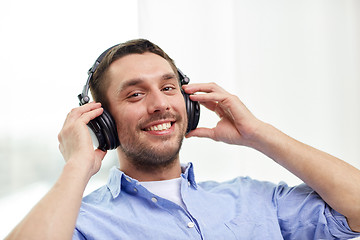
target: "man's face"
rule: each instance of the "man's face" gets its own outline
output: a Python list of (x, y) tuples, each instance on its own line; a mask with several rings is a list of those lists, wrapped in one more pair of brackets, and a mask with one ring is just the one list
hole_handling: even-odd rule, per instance
[(117, 60), (110, 65), (107, 75), (109, 82), (109, 87), (107, 91), (107, 97), (110, 103), (110, 111), (116, 123), (120, 142), (120, 149), (131, 163), (140, 168), (150, 168), (168, 165), (177, 159), (181, 144), (187, 128), (187, 117), (185, 104), (177, 78), (169, 63), (164, 58), (152, 53), (146, 53), (142, 54), (134, 54), (128, 55)]

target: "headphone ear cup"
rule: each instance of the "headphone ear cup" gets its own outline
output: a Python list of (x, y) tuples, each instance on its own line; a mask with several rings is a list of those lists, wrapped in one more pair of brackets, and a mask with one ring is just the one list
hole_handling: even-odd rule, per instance
[(110, 114), (104, 109), (103, 113), (99, 116), (93, 120), (90, 121), (88, 125), (94, 132), (99, 142), (99, 146), (98, 148), (104, 151), (109, 150), (115, 149), (120, 145), (118, 137), (117, 130), (115, 122)]
[(107, 112), (104, 108), (104, 110), (101, 116), (100, 114), (100, 119), (102, 120), (103, 126), (103, 133), (105, 137), (106, 141), (107, 149), (112, 150), (110, 149), (115, 149), (120, 145), (118, 137), (117, 128), (115, 122), (109, 112)]
[[(102, 133), (101, 127), (96, 119), (92, 119), (94, 120), (89, 120), (91, 121), (87, 124), (90, 129), (91, 129), (95, 136), (98, 142), (98, 148), (104, 151), (106, 151), (105, 146), (106, 145), (104, 137)], [(96, 145), (95, 142), (94, 144)]]
[(183, 91), (182, 92), (184, 99), (187, 112), (188, 122), (187, 130), (186, 133), (188, 133), (192, 130), (196, 129), (197, 126), (199, 121), (200, 113), (200, 107), (199, 102), (192, 101), (189, 96), (189, 94), (188, 94)]

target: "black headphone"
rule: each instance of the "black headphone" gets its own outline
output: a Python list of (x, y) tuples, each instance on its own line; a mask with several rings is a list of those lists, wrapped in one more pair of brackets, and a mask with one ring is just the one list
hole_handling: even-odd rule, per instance
[[(88, 127), (93, 131), (97, 139), (99, 144), (98, 148), (104, 151), (114, 149), (116, 149), (120, 144), (118, 136), (117, 129), (115, 122), (110, 114), (104, 109), (103, 113), (99, 116), (88, 123)], [(187, 133), (196, 128), (198, 124), (200, 115), (200, 107), (199, 103), (194, 101), (190, 100), (189, 95), (187, 94), (181, 89), (185, 102), (187, 112), (188, 120), (188, 125), (186, 133)], [(90, 87), (89, 84), (91, 80), (94, 73), (102, 60), (105, 56), (115, 45), (102, 53), (97, 59), (93, 65), (88, 72), (88, 78), (86, 83), (81, 94), (77, 95), (80, 102), (80, 106), (85, 104), (89, 102), (90, 100), (88, 93)], [(190, 79), (178, 69), (177, 69), (181, 86), (189, 83)]]

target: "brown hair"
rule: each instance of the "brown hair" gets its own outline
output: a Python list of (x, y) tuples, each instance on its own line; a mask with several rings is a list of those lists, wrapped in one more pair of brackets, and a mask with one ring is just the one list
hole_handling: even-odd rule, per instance
[(109, 83), (106, 76), (107, 70), (112, 63), (118, 59), (127, 55), (132, 54), (142, 54), (146, 52), (150, 52), (158, 55), (162, 57), (168, 61), (177, 77), (178, 77), (177, 69), (173, 60), (158, 46), (148, 40), (144, 39), (134, 39), (120, 44), (115, 46), (110, 50), (108, 52), (102, 60), (94, 73), (92, 78), (89, 84), (90, 88), (94, 101), (101, 102), (104, 108), (108, 109), (109, 103), (106, 97), (106, 91), (108, 87)]

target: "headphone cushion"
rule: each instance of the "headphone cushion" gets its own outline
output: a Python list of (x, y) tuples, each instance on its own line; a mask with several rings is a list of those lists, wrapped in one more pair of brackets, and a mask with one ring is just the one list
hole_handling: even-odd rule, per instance
[(101, 115), (108, 128), (107, 127), (106, 132), (104, 131), (105, 134), (108, 135), (109, 141), (109, 149), (115, 149), (120, 145), (118, 137), (117, 128), (115, 122), (110, 114), (104, 109), (103, 114)]
[(109, 150), (117, 148), (119, 146), (119, 142), (116, 125), (113, 119), (109, 113), (104, 109), (103, 113), (92, 121), (96, 123), (96, 126), (99, 126), (101, 136), (99, 140), (99, 148), (102, 150)]
[(105, 138), (104, 137), (100, 126), (97, 120), (95, 119), (91, 120), (90, 121), (88, 124), (88, 127), (92, 130), (96, 137), (98, 142), (98, 148), (104, 151), (106, 150), (105, 146), (106, 146)]
[(190, 100), (189, 94), (186, 94), (183, 90), (182, 92), (184, 99), (187, 112), (188, 122), (187, 130), (186, 133), (187, 133), (196, 128), (198, 124), (200, 115), (200, 107), (198, 102), (193, 102), (195, 101)]

